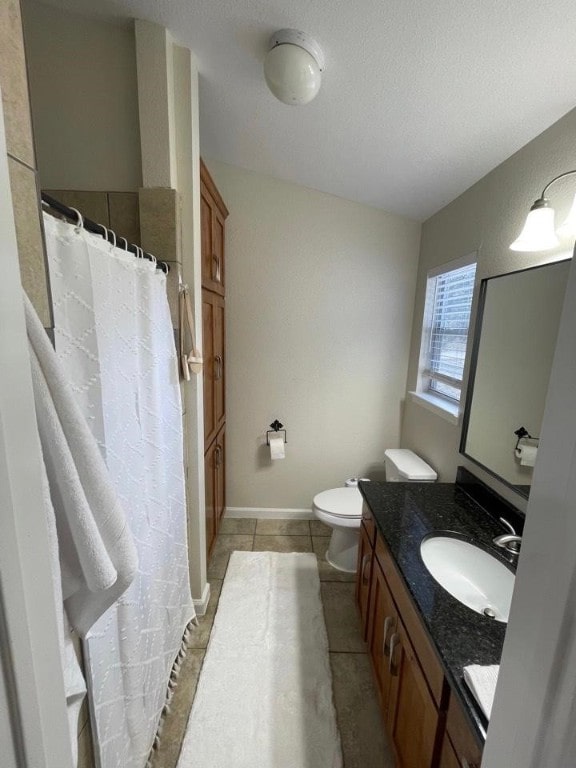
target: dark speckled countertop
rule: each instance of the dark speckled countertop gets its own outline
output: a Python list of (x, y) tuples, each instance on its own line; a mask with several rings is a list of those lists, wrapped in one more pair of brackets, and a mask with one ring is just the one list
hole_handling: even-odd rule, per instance
[(510, 560), (492, 542), (492, 538), (506, 531), (499, 523), (455, 484), (435, 483), (389, 483), (372, 481), (360, 483), (359, 488), (369, 507), (395, 561), (441, 662), (450, 685), (461, 701), (480, 743), (485, 741), (487, 723), (463, 680), (463, 667), (469, 664), (499, 664), (507, 625), (485, 617), (464, 606), (439, 585), (428, 572), (420, 556), (420, 544), (423, 538), (432, 533), (450, 531), (488, 551), (499, 559), (510, 564)]

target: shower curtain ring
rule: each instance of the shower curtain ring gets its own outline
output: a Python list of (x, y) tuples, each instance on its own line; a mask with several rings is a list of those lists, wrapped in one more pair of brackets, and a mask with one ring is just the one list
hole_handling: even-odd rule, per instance
[(79, 229), (83, 229), (84, 225), (84, 220), (82, 214), (75, 208), (71, 207), (70, 210), (71, 210), (75, 213), (77, 217), (77, 221), (76, 226)]
[(121, 236), (119, 239), (120, 241), (124, 241), (124, 243), (123, 247), (125, 251), (128, 251), (128, 242), (126, 238)]
[(103, 233), (102, 235), (105, 240), (108, 241), (108, 234), (109, 230), (102, 224), (98, 222), (96, 222), (97, 224), (97, 226), (101, 227), (103, 231)]
[(108, 232), (113, 238), (113, 242), (112, 243), (113, 247), (116, 247), (117, 243), (117, 240), (115, 232), (111, 229), (109, 229)]

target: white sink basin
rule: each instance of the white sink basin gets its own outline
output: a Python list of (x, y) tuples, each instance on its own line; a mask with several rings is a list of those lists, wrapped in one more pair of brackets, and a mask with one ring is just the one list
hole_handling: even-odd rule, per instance
[(423, 561), (433, 578), (456, 599), (473, 610), (502, 622), (507, 622), (515, 579), (514, 573), (497, 559), (477, 546), (453, 537), (445, 536), (432, 536), (421, 543), (420, 550)]

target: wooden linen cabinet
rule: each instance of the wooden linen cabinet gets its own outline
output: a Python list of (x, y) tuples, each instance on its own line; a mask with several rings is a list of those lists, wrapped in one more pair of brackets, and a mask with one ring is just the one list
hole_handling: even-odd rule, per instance
[(205, 165), (201, 160), (200, 169), (201, 215), (203, 358), (205, 482), (206, 488), (206, 542), (208, 558), (211, 555), (225, 508), (225, 382), (226, 378), (225, 349), (225, 221), (228, 215), (228, 211)]

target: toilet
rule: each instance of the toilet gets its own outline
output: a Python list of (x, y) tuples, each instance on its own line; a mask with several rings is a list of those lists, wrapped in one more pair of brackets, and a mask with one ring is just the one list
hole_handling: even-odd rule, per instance
[[(357, 487), (340, 487), (321, 492), (314, 497), (312, 506), (315, 517), (333, 529), (326, 557), (327, 562), (333, 567), (344, 572), (356, 572), (359, 532), (362, 515), (363, 498)], [(436, 472), (424, 461), (409, 449), (386, 449), (385, 455), (386, 481), (391, 482), (434, 482), (437, 478)]]

